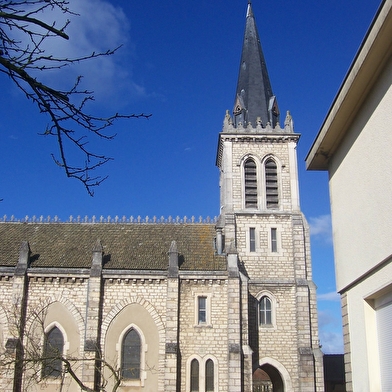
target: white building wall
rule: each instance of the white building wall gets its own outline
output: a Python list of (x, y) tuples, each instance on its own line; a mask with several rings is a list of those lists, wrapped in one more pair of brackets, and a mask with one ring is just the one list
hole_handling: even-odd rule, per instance
[(371, 275), (351, 289), (347, 291), (347, 302), (348, 312), (346, 322), (348, 323), (350, 340), (351, 341), (350, 350), (347, 354), (351, 363), (352, 379), (352, 390), (357, 392), (376, 392), (381, 391), (381, 383), (379, 353), (379, 349), (376, 319), (375, 300), (387, 290), (391, 291), (392, 264), (389, 264), (379, 271)]
[(392, 254), (392, 227), (391, 223), (392, 213), (392, 157), (391, 153), (392, 139), (392, 58), (353, 122), (349, 133), (332, 159), (330, 171), (330, 190), (336, 270), (337, 287), (339, 291), (373, 267), (388, 257)]
[(329, 170), (330, 176), (330, 190), (337, 287), (344, 294), (343, 313), (343, 327), (345, 343), (346, 378), (348, 391), (381, 391), (380, 361), (378, 348), (376, 314), (374, 303), (376, 298), (392, 290), (392, 268), (390, 261), (392, 254), (392, 197), (392, 160), (391, 156), (392, 134), (392, 58), (390, 58), (351, 124), (349, 130), (332, 158)]

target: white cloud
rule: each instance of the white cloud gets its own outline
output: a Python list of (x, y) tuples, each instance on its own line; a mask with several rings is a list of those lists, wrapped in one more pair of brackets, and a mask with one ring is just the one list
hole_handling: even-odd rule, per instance
[(320, 294), (317, 295), (317, 299), (320, 301), (329, 301), (340, 302), (340, 296), (337, 292), (333, 291), (334, 292), (331, 292)]
[(332, 241), (332, 230), (331, 217), (328, 213), (328, 215), (321, 215), (317, 217), (312, 217), (309, 219), (310, 233), (311, 236), (321, 238), (326, 242), (331, 243)]
[(325, 331), (320, 329), (319, 334), (320, 342), (322, 346), (322, 349), (323, 353), (328, 354), (340, 354), (344, 353), (343, 336), (342, 334), (337, 332)]
[(327, 354), (336, 354), (344, 352), (343, 338), (342, 327), (342, 323), (341, 318), (337, 316), (332, 312), (328, 310), (318, 311), (319, 331), (319, 336), (320, 342), (322, 346), (322, 351)]
[[(96, 101), (115, 107), (136, 98), (146, 96), (145, 88), (132, 80), (132, 56), (133, 52), (130, 31), (130, 22), (123, 10), (104, 0), (70, 0), (69, 9), (77, 15), (64, 14), (56, 8), (46, 11), (38, 16), (49, 24), (56, 22), (56, 27), (61, 28), (69, 18), (70, 22), (64, 31), (69, 35), (69, 40), (57, 37), (53, 37), (45, 40), (43, 46), (46, 55), (51, 54), (56, 57), (67, 59), (87, 56), (93, 53), (105, 52), (123, 45), (114, 55), (101, 57), (73, 64), (60, 70), (44, 71), (37, 74), (38, 79), (56, 88), (65, 90), (71, 88), (78, 75), (83, 75), (81, 89), (93, 90)], [(19, 39), (23, 38), (19, 35)]]
[(337, 324), (337, 317), (331, 311), (327, 310), (319, 310), (318, 313), (319, 328), (321, 329), (326, 327), (327, 326), (331, 325), (335, 327)]

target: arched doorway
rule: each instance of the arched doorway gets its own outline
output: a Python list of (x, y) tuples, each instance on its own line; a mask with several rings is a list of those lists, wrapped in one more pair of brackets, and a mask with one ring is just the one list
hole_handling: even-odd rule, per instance
[(253, 374), (253, 392), (284, 392), (284, 384), (281, 376), (278, 370), (273, 366), (269, 364), (264, 364), (255, 370)]

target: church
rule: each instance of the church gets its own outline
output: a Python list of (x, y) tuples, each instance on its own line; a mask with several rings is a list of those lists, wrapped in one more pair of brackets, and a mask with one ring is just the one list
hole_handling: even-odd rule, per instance
[(227, 111), (218, 138), (216, 162), (220, 175), (220, 209), (218, 218), (211, 220), (147, 218), (74, 219), (64, 222), (36, 218), (23, 220), (3, 219), (0, 223), (0, 385), (3, 391), (62, 391), (231, 392), (320, 392), (324, 390), (323, 373), (323, 356), (319, 344), (315, 285), (312, 280), (309, 228), (300, 208), (296, 148), (300, 135), (295, 132), (290, 112), (281, 117), (277, 99), (272, 90), (252, 8), (249, 1), (233, 113)]

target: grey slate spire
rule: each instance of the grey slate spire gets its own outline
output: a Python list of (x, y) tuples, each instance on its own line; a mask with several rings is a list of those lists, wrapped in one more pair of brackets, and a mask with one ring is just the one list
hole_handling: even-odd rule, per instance
[(263, 128), (269, 122), (273, 128), (279, 120), (279, 111), (276, 98), (273, 94), (261, 45), (250, 0), (248, 6), (246, 18), (246, 24), (242, 52), (236, 95), (233, 112), (234, 116), (234, 127), (241, 123), (246, 127), (250, 121), (254, 128), (261, 119)]

